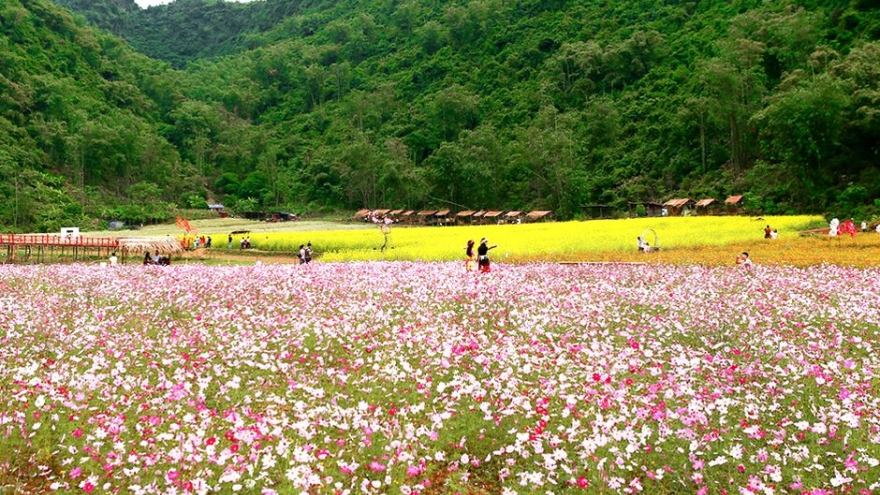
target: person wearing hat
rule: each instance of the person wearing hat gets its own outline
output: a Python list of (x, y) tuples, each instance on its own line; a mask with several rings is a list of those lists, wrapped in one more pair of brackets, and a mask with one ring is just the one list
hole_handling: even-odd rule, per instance
[(483, 237), (477, 251), (479, 263), (480, 272), (484, 273), (488, 273), (490, 270), (490, 263), (488, 255), (488, 251), (497, 247), (497, 245), (488, 246), (488, 239)]

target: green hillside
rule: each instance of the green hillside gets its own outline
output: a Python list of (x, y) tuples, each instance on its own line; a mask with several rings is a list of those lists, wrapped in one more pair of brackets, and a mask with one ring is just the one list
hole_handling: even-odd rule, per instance
[[(604, 2), (520, 0), (286, 2), (279, 0), (240, 5), (192, 0), (119, 14), (124, 20), (148, 11), (155, 24), (126, 23), (132, 48), (143, 38), (155, 41), (153, 55), (188, 67), (181, 72), (137, 54), (124, 43), (88, 27), (42, 0), (8, 0), (0, 12), (3, 28), (0, 139), (0, 174), (7, 189), (13, 174), (30, 173), (35, 195), (54, 190), (67, 203), (48, 218), (145, 216), (136, 206), (159, 212), (212, 199), (242, 210), (445, 206), (555, 210), (563, 219), (587, 214), (586, 205), (607, 204), (626, 210), (626, 202), (746, 194), (750, 210), (762, 213), (815, 212), (849, 216), (876, 214), (880, 208), (880, 139), (880, 12), (876, 1), (659, 1)], [(18, 228), (48, 225), (49, 219), (22, 214), (31, 211), (5, 196), (0, 197), (0, 224)], [(208, 14), (213, 9), (243, 12), (234, 28)], [(236, 33), (217, 37), (193, 36), (192, 19), (207, 33)]]

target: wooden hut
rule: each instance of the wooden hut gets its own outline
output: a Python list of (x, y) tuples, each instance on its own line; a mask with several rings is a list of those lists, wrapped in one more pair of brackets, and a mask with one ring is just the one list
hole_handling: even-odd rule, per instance
[(423, 210), (416, 213), (417, 223), (423, 225), (430, 225), (433, 221), (433, 216), (437, 210)]
[(496, 211), (488, 211), (482, 215), (482, 224), (497, 223), (501, 223), (503, 211)]
[(450, 223), (454, 223), (454, 217), (450, 217), (451, 210), (447, 209), (442, 209), (437, 211), (433, 215), (433, 224), (440, 226), (449, 225)]
[(663, 206), (667, 211), (668, 216), (689, 216), (694, 208), (695, 202), (689, 198), (674, 198), (665, 202)]
[(596, 204), (598, 205), (584, 205), (580, 207), (588, 212), (588, 216), (593, 219), (600, 219), (611, 218), (614, 208), (609, 205)]
[(646, 201), (640, 202), (628, 202), (629, 212), (630, 217), (634, 218), (638, 216), (638, 206), (642, 206), (644, 208), (646, 217), (657, 217), (662, 216), (663, 206), (661, 203)]
[(521, 211), (510, 211), (503, 215), (505, 223), (520, 223), (523, 212)]
[(175, 237), (168, 236), (163, 238), (119, 238), (119, 258), (122, 263), (136, 261), (147, 253), (169, 256), (183, 252), (183, 247), (180, 240)]
[(695, 204), (695, 211), (697, 215), (701, 215), (703, 216), (715, 214), (717, 210), (716, 206), (717, 204), (715, 198), (706, 198), (698, 200)]
[(473, 222), (474, 218), (475, 211), (471, 210), (465, 210), (456, 213), (455, 218), (457, 224), (468, 224)]
[(538, 210), (529, 212), (525, 217), (525, 220), (529, 222), (536, 222), (547, 221), (552, 218), (553, 212), (551, 211), (543, 211)]
[(744, 199), (742, 195), (736, 195), (730, 196), (725, 200), (725, 210), (727, 214), (733, 215), (742, 214), (744, 211)]
[(404, 224), (413, 224), (416, 220), (415, 210), (406, 210), (397, 215), (397, 221)]

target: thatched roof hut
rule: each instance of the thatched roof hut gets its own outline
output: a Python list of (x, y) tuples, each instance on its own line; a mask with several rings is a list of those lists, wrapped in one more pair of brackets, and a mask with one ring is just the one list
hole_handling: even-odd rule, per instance
[(119, 238), (119, 246), (122, 256), (129, 255), (149, 253), (155, 253), (169, 255), (182, 252), (183, 250), (180, 240), (175, 237), (168, 236), (163, 238)]

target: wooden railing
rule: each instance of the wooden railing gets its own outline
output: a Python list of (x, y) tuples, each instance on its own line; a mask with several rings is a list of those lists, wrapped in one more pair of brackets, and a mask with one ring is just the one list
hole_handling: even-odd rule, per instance
[(36, 245), (51, 246), (65, 246), (78, 247), (101, 248), (117, 248), (120, 244), (118, 238), (105, 238), (61, 235), (55, 234), (0, 234), (0, 245), (13, 245), (32, 246)]

